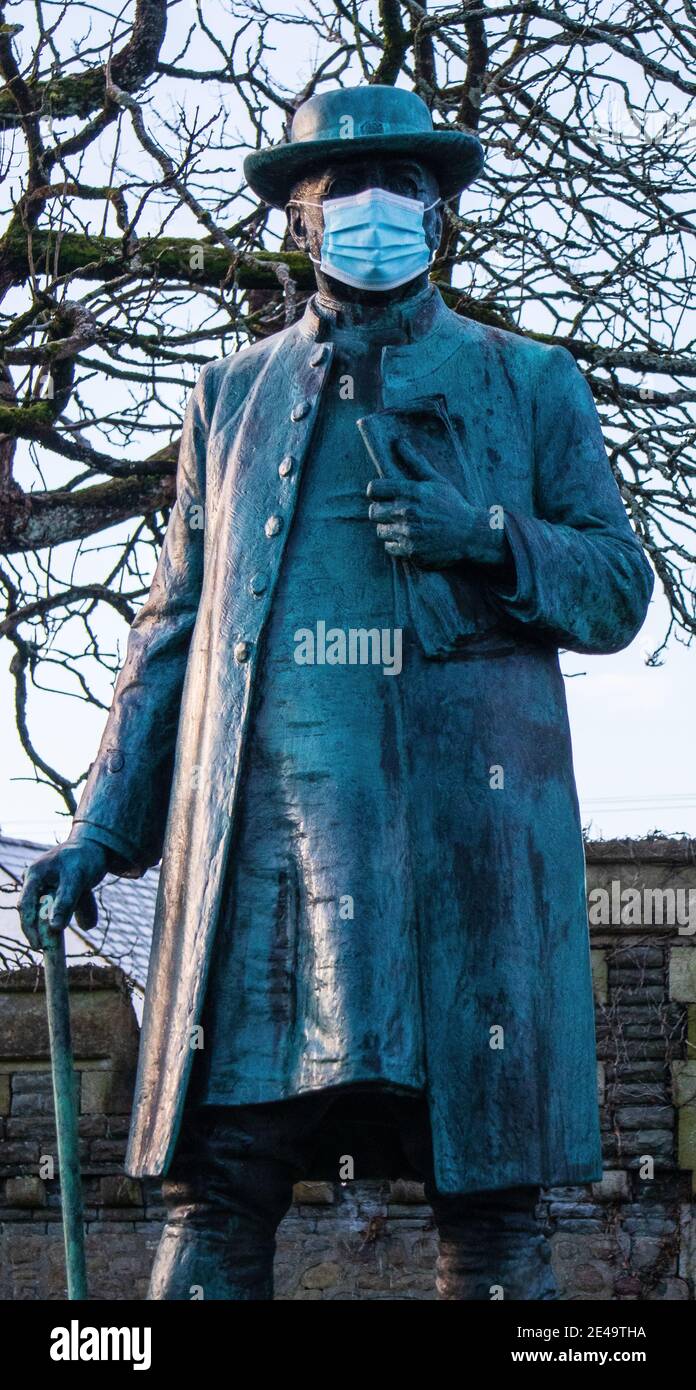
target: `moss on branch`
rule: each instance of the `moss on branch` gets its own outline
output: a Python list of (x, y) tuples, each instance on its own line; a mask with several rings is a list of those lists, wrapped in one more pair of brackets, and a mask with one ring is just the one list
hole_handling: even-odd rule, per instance
[[(123, 238), (87, 235), (82, 233), (35, 230), (31, 235), (31, 262), (36, 273), (63, 276), (76, 273), (86, 280), (107, 282), (129, 272), (135, 274), (154, 272), (163, 280), (182, 281), (207, 287), (220, 286), (232, 270), (230, 257), (225, 250), (208, 239), (157, 237), (142, 240), (128, 248)], [(299, 288), (311, 288), (314, 282), (311, 264), (306, 256), (301, 252), (281, 253), (254, 251), (252, 263), (241, 260), (234, 269), (234, 280), (244, 289), (278, 289), (278, 279), (273, 269), (274, 264), (286, 265)], [(24, 281), (30, 274), (30, 255), (27, 234), (14, 228), (0, 243), (0, 260), (18, 282)]]
[(53, 424), (55, 416), (55, 405), (48, 401), (40, 401), (27, 406), (9, 406), (0, 404), (0, 433), (13, 437), (38, 438), (49, 427)]

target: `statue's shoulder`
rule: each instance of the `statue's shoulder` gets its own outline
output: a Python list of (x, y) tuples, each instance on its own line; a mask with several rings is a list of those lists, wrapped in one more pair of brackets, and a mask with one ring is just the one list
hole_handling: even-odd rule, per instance
[(535, 382), (547, 368), (577, 369), (573, 356), (563, 345), (540, 341), (524, 333), (504, 328), (449, 310), (452, 331), (471, 344), (474, 349), (483, 352), (490, 359), (497, 359), (504, 368)]
[(206, 388), (219, 388), (227, 378), (242, 376), (248, 373), (256, 375), (271, 353), (285, 329), (280, 332), (243, 346), (226, 355), (208, 362), (203, 368), (200, 375), (204, 381)]
[(220, 358), (215, 359), (205, 364), (199, 375), (196, 387), (205, 415), (210, 418), (223, 397), (226, 412), (231, 399), (241, 401), (247, 394), (260, 372), (264, 369), (280, 339), (288, 334), (288, 330), (284, 329), (279, 332), (244, 346)]

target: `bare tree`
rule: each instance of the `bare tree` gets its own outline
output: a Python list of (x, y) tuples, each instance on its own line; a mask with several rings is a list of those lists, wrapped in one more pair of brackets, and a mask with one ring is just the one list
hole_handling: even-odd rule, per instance
[(0, 631), (12, 644), (18, 733), (39, 780), (53, 785), (72, 812), (80, 779), (55, 766), (32, 734), (32, 691), (52, 687), (102, 706), (120, 658), (114, 633), (131, 619), (148, 586), (173, 494), (178, 431), (185, 397), (203, 362), (273, 332), (298, 316), (312, 282), (310, 265), (285, 242), (282, 220), (248, 194), (240, 168), (245, 150), (282, 139), (298, 102), (331, 84), (405, 83), (424, 97), (439, 125), (477, 128), (487, 151), (487, 169), (458, 212), (450, 209), (434, 274), (452, 308), (465, 315), (568, 347), (585, 372), (600, 408), (611, 459), (634, 525), (648, 549), (670, 605), (670, 630), (689, 641), (694, 632), (694, 343), (689, 308), (693, 277), (696, 13), (691, 0), (579, 0), (430, 6), (412, 1), (299, 0), (280, 12), (266, 0), (71, 3), (0, 4), (0, 176), (4, 187), (0, 249), (0, 536), (5, 612)]

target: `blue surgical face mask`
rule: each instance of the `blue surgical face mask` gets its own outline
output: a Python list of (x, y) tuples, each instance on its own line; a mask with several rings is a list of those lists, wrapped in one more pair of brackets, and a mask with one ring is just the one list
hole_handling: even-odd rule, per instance
[(350, 286), (368, 290), (390, 290), (406, 283), (424, 272), (433, 260), (426, 240), (423, 222), (424, 213), (441, 202), (439, 198), (426, 207), (421, 201), (399, 195), (381, 188), (370, 188), (359, 193), (327, 200), (320, 204), (294, 200), (323, 208), (324, 226), (320, 260), (312, 259), (328, 275)]

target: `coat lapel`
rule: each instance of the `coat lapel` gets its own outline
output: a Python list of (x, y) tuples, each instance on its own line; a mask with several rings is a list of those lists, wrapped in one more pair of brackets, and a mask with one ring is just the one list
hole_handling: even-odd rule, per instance
[(133, 1174), (165, 1172), (173, 1152), (187, 1088), (229, 854), (253, 684), (264, 633), (293, 517), (302, 473), (333, 351), (331, 344), (316, 342), (316, 335), (296, 326), (281, 338), (253, 388), (234, 431), (223, 419), (211, 444), (212, 463), (226, 449), (219, 492), (207, 498), (205, 577), (184, 687), (174, 777), (160, 881), (127, 1168)]

